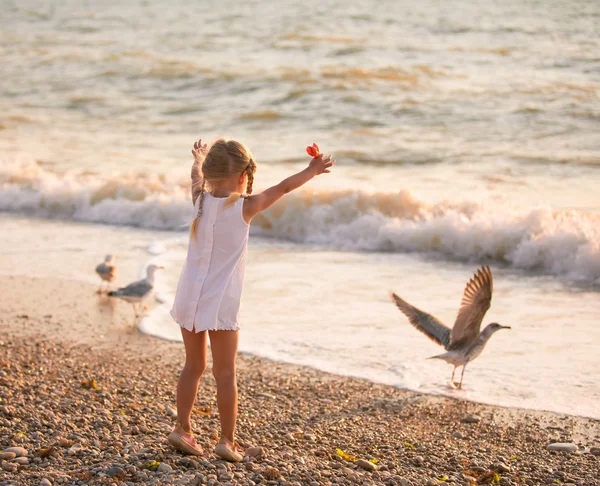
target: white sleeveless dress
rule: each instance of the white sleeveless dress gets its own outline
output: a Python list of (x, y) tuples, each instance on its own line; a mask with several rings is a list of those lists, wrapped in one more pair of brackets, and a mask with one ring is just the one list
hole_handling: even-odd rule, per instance
[[(226, 198), (216, 198), (205, 192), (203, 204), (203, 213), (199, 219), (195, 236), (190, 237), (187, 256), (178, 284), (171, 315), (178, 324), (189, 331), (199, 332), (209, 330), (239, 330), (238, 318), (245, 268), (249, 230), (249, 226), (244, 220), (242, 211), (244, 202), (242, 197), (228, 208), (224, 207)], [(197, 214), (200, 197), (194, 205)]]

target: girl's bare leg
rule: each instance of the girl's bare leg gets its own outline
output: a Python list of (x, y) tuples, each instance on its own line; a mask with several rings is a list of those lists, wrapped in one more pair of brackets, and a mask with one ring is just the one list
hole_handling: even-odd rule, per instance
[(215, 378), (217, 386), (217, 399), (222, 431), (222, 436), (233, 443), (237, 417), (238, 396), (236, 378), (236, 358), (238, 346), (238, 331), (209, 331), (209, 335), (213, 360), (213, 374)]
[(180, 375), (177, 390), (177, 413), (179, 422), (185, 431), (191, 430), (190, 422), (193, 405), (196, 399), (199, 381), (206, 367), (207, 361), (207, 332), (203, 331), (198, 333), (181, 328), (183, 338), (186, 352), (186, 360), (185, 365)]

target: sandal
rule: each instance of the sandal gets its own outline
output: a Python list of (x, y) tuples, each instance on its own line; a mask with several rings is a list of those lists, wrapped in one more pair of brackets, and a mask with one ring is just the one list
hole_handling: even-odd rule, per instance
[(203, 455), (204, 453), (203, 449), (196, 444), (194, 437), (191, 431), (185, 431), (180, 422), (177, 422), (176, 426), (168, 437), (168, 442), (176, 449), (187, 454), (196, 455)]
[(233, 462), (239, 462), (243, 460), (243, 455), (239, 453), (244, 451), (236, 442), (232, 442), (227, 439), (223, 437), (221, 439), (215, 448), (215, 454), (221, 458), (228, 461)]

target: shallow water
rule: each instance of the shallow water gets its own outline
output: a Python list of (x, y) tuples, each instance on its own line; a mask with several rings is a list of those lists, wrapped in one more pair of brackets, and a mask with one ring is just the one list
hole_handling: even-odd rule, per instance
[[(157, 0), (134, 5), (106, 1), (102, 8), (83, 2), (5, 2), (0, 33), (3, 74), (0, 80), (0, 212), (1, 250), (0, 272), (60, 276), (94, 282), (93, 267), (105, 253), (119, 253), (123, 282), (137, 277), (149, 261), (160, 261), (168, 267), (159, 280), (158, 297), (165, 302), (139, 324), (145, 332), (178, 339), (178, 330), (166, 313), (186, 251), (186, 224), (192, 216), (188, 184), (191, 144), (196, 137), (232, 136), (248, 143), (260, 165), (255, 184), (258, 191), (305, 165), (304, 146), (315, 141), (339, 160), (335, 171), (291, 195), (255, 221), (242, 310), (242, 349), (256, 354), (433, 393), (448, 393), (486, 402), (547, 409), (600, 417), (599, 340), (600, 294), (600, 56), (600, 3), (591, 1), (453, 2), (452, 7), (432, 1), (371, 4), (367, 12), (361, 2), (311, 1), (271, 8), (270, 2), (219, 2), (185, 7)], [(495, 278), (493, 303), (485, 321), (510, 325), (514, 329), (496, 334), (480, 358), (467, 368), (463, 393), (446, 388), (452, 370), (444, 362), (423, 359), (440, 351), (415, 330), (388, 300), (390, 290), (452, 325), (466, 281), (481, 264), (490, 264)]]

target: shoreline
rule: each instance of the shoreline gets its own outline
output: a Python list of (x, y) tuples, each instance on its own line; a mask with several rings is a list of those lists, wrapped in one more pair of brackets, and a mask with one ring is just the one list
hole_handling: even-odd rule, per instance
[[(6, 460), (0, 469), (0, 484), (38, 484), (45, 477), (53, 484), (117, 484), (106, 472), (115, 467), (121, 470), (124, 481), (147, 484), (259, 484), (372, 484), (483, 484), (492, 478), (501, 484), (543, 484), (550, 480), (558, 484), (599, 484), (600, 458), (591, 452), (600, 447), (600, 421), (578, 416), (483, 404), (454, 397), (430, 395), (241, 353), (238, 360), (240, 399), (239, 439), (242, 445), (263, 447), (263, 458), (238, 465), (224, 464), (211, 454), (218, 428), (213, 379), (208, 372), (201, 382), (195, 422), (199, 441), (209, 453), (203, 458), (189, 459), (167, 447), (164, 439), (171, 426), (177, 375), (184, 359), (182, 343), (164, 340), (138, 332), (128, 305), (94, 295), (95, 286), (69, 280), (0, 276), (0, 337), (3, 363), (0, 372), (0, 449), (18, 445), (27, 448), (30, 461), (22, 466)], [(357, 458), (379, 460), (372, 472), (336, 455), (337, 448)], [(578, 452), (548, 452), (549, 442), (575, 442)], [(68, 448), (58, 445), (47, 458), (33, 456), (61, 439), (73, 442)], [(35, 404), (43, 410), (41, 423), (29, 406)], [(80, 382), (95, 379), (98, 387), (84, 388)], [(166, 465), (146, 468), (149, 459)], [(31, 362), (50, 372), (40, 372)], [(77, 366), (81, 360), (89, 366)]]

